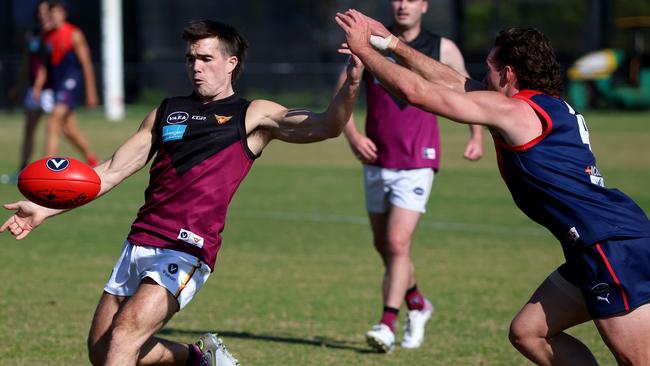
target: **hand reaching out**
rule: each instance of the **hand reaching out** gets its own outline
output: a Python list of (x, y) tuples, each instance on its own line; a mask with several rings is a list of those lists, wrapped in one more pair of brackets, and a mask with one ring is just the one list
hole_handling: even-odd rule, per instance
[(44, 219), (62, 210), (57, 210), (49, 209), (28, 201), (20, 201), (15, 203), (5, 204), (4, 207), (9, 210), (17, 210), (0, 228), (0, 232), (3, 232), (8, 229), (11, 234), (18, 240), (22, 239), (28, 235), (31, 231), (42, 223)]

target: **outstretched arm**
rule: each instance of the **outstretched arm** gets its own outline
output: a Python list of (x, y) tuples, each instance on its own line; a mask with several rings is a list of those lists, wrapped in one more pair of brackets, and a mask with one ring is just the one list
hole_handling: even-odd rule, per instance
[(73, 33), (73, 44), (75, 52), (82, 68), (84, 79), (86, 94), (86, 104), (90, 107), (94, 107), (98, 105), (98, 100), (94, 70), (88, 45), (84, 36), (80, 30), (78, 30)]
[(402, 65), (429, 81), (454, 89), (467, 91), (484, 89), (483, 83), (471, 79), (465, 69), (464, 62), (462, 55), (455, 44), (450, 40), (445, 38), (441, 39), (441, 58), (440, 62), (412, 48), (390, 33), (382, 23), (359, 12), (352, 11), (367, 23), (370, 31), (370, 43), (377, 49), (381, 51), (390, 51), (395, 55)]
[(479, 91), (467, 93), (463, 90), (442, 86), (436, 82), (431, 82), (404, 67), (389, 61), (369, 45), (370, 30), (365, 18), (361, 17), (359, 12), (349, 11), (344, 14), (338, 13), (336, 20), (344, 31), (350, 51), (361, 59), (367, 69), (377, 77), (385, 88), (398, 97), (417, 107), (462, 123), (486, 125), (501, 130), (504, 126), (504, 122), (517, 119), (511, 113), (512, 108), (518, 108), (518, 104), (502, 94), (488, 91)]
[[(152, 133), (155, 120), (156, 109), (144, 119), (138, 131), (117, 149), (111, 158), (95, 168), (101, 180), (101, 187), (98, 196), (103, 195), (131, 175), (144, 167), (153, 154), (153, 147)], [(17, 211), (0, 227), (0, 233), (7, 230), (19, 240), (24, 238), (47, 218), (60, 214), (69, 210), (45, 208), (29, 201), (21, 201), (4, 205), (5, 209)]]
[(352, 57), (349, 64), (347, 80), (339, 91), (334, 97), (327, 110), (321, 113), (317, 113), (304, 109), (288, 109), (274, 102), (266, 100), (256, 100), (251, 103), (246, 116), (246, 128), (249, 135), (249, 146), (253, 152), (259, 153), (272, 138), (293, 143), (310, 143), (338, 136), (350, 118), (359, 92), (362, 69), (362, 64), (356, 57)]

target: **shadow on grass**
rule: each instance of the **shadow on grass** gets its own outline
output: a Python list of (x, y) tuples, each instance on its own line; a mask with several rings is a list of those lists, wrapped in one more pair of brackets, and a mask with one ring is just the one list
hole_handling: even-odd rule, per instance
[[(363, 347), (349, 342), (332, 339), (324, 337), (315, 337), (312, 339), (307, 339), (275, 335), (263, 334), (256, 334), (249, 332), (242, 332), (222, 330), (215, 333), (226, 338), (234, 338), (256, 340), (271, 342), (276, 342), (289, 344), (304, 345), (319, 347), (353, 351), (360, 353), (377, 353), (367, 347)], [(199, 338), (202, 334), (213, 331), (197, 330), (187, 330), (171, 328), (166, 328), (159, 331), (158, 334), (166, 336), (175, 335), (187, 335)]]

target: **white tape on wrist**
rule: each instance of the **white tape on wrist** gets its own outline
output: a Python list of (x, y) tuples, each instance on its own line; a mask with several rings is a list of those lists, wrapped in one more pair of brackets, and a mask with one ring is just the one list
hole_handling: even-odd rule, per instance
[(383, 37), (372, 35), (370, 37), (370, 44), (376, 49), (380, 51), (384, 51), (394, 49), (397, 43), (397, 38), (392, 35), (385, 37)]

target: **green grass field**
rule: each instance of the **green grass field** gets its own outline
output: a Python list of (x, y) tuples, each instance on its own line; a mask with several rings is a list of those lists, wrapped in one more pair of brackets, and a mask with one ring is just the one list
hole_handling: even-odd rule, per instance
[[(218, 331), (230, 349), (244, 365), (518, 365), (528, 364), (510, 345), (507, 338), (509, 322), (537, 286), (562, 260), (560, 247), (551, 235), (518, 212), (498, 174), (491, 140), (485, 132), (485, 158), (474, 164), (461, 159), (468, 132), (467, 127), (443, 122), (443, 169), (436, 177), (428, 211), (418, 229), (413, 248), (419, 286), (437, 307), (423, 346), (416, 350), (399, 350), (389, 355), (371, 354), (362, 334), (379, 319), (381, 308), (380, 285), (383, 269), (374, 250), (365, 214), (360, 169), (343, 138), (312, 145), (290, 145), (274, 141), (257, 162), (232, 203), (215, 272), (199, 295), (160, 332), (160, 336), (191, 343), (205, 331)], [(87, 365), (85, 339), (95, 306), (143, 196), (148, 176), (143, 170), (97, 202), (48, 221), (25, 240), (16, 242), (7, 234), (0, 236), (0, 365)], [(586, 114), (591, 131), (591, 141), (607, 186), (620, 188), (650, 213), (650, 116), (646, 113), (610, 113)], [(83, 112), (79, 122), (100, 155), (107, 158), (121, 141), (135, 131), (145, 110), (131, 109), (127, 120), (118, 124), (104, 121), (99, 112)], [(15, 170), (22, 124), (20, 115), (0, 115), (1, 173)], [(590, 323), (569, 331), (587, 343), (603, 366), (616, 364)], [(0, 185), (1, 202), (9, 202), (22, 197), (14, 185)], [(77, 155), (65, 145), (62, 153)], [(37, 151), (41, 152), (42, 130)]]

